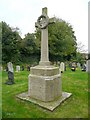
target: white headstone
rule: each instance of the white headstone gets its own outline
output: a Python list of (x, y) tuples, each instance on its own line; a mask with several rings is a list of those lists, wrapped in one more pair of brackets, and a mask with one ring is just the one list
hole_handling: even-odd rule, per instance
[(80, 69), (80, 63), (77, 63), (77, 65)]
[(61, 72), (64, 72), (65, 68), (65, 66), (64, 62), (61, 62), (60, 67)]
[(90, 72), (90, 60), (87, 60), (86, 65), (86, 72)]
[(19, 72), (20, 70), (20, 66), (18, 64), (16, 67), (16, 72)]
[(13, 67), (13, 65), (10, 61), (8, 64), (7, 62), (8, 70), (9, 71), (13, 73), (14, 72)]

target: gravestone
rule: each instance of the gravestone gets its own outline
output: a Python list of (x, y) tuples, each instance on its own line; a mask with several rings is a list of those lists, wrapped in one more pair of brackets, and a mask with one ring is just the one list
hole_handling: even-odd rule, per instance
[(7, 62), (8, 72), (8, 82), (7, 80), (6, 84), (10, 85), (14, 84), (14, 74), (13, 65), (10, 61), (8, 64)]
[(41, 30), (41, 58), (39, 63), (40, 64), (34, 67), (31, 67), (31, 71), (29, 76), (28, 77), (28, 92), (20, 94), (16, 97), (19, 97), (21, 99), (33, 102), (34, 103), (39, 105), (52, 111), (66, 99), (71, 96), (71, 93), (63, 92), (62, 93), (62, 88), (61, 75), (59, 69), (59, 67), (57, 67), (50, 65), (48, 50), (48, 25), (52, 23), (55, 23), (55, 18), (49, 18), (47, 14), (47, 9), (46, 7), (42, 9), (42, 15), (40, 16), (35, 24), (36, 27)]
[(64, 62), (61, 62), (60, 67), (61, 73), (63, 73), (65, 69), (65, 65)]
[(71, 70), (74, 71), (76, 71), (76, 63), (74, 61), (71, 66)]
[(80, 63), (77, 63), (77, 65), (80, 69), (81, 66)]
[(82, 71), (86, 71), (86, 63), (84, 63), (81, 68)]
[(30, 71), (30, 66), (28, 64), (27, 69), (27, 71)]
[(16, 72), (19, 72), (20, 70), (20, 66), (18, 64), (16, 67)]
[(24, 66), (22, 66), (22, 71), (24, 71)]
[(89, 72), (90, 74), (90, 59), (88, 59), (86, 63), (86, 72)]

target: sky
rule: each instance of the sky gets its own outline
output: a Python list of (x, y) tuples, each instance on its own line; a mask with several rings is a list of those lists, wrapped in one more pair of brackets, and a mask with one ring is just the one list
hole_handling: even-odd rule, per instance
[(83, 46), (85, 46), (81, 49), (84, 49), (86, 52), (88, 49), (88, 4), (89, 0), (0, 0), (0, 21), (4, 21), (12, 27), (18, 27), (20, 29), (22, 38), (23, 38), (25, 34), (29, 33), (33, 33), (35, 30), (35, 23), (42, 12), (42, 8), (47, 7), (48, 9), (48, 15), (49, 17), (53, 17), (55, 16), (59, 18), (64, 20), (72, 25), (74, 32), (75, 30), (75, 34), (77, 41), (78, 45)]

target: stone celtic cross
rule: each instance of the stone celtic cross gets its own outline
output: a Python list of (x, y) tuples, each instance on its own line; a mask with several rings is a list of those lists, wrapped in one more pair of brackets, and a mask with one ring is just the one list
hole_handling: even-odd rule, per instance
[(50, 20), (47, 14), (47, 8), (45, 7), (46, 8), (42, 8), (42, 15), (39, 17), (38, 18), (37, 22), (35, 23), (35, 27), (39, 28), (40, 30), (41, 28), (41, 56), (40, 63), (38, 64), (46, 66), (50, 65), (49, 58), (48, 44), (48, 25), (52, 23), (55, 23), (55, 18), (50, 18)]

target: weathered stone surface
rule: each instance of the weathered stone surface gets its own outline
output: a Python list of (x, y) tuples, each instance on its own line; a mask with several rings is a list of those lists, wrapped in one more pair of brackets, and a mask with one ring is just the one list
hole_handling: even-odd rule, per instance
[(64, 62), (61, 62), (60, 64), (60, 68), (61, 72), (64, 72), (65, 70), (65, 66)]
[(90, 60), (87, 60), (86, 65), (86, 72), (89, 72), (90, 74)]
[(33, 75), (44, 76), (51, 76), (59, 74), (59, 68), (58, 67), (50, 66), (43, 66), (45, 67), (41, 66), (37, 65), (39, 66), (31, 67), (31, 72), (29, 73)]
[(13, 65), (10, 61), (7, 65), (8, 67), (8, 80), (5, 84), (11, 85), (14, 84), (14, 74)]
[(20, 66), (18, 64), (16, 67), (16, 72), (19, 72), (20, 70)]
[(61, 105), (61, 103), (65, 101), (67, 99), (72, 95), (71, 93), (63, 92), (62, 91), (62, 96), (61, 96), (53, 101), (51, 102), (42, 102), (44, 101), (34, 99), (29, 96), (28, 97), (28, 93), (22, 93), (16, 96), (19, 98), (23, 100), (25, 100), (31, 102), (40, 106), (51, 111), (52, 111), (60, 105)]
[(79, 67), (81, 67), (80, 63), (77, 63), (77, 67), (81, 68)]
[(38, 18), (36, 24), (35, 22), (35, 26), (39, 28), (40, 30), (41, 28), (41, 56), (40, 60), (39, 65), (43, 66), (47, 66), (50, 65), (49, 59), (48, 48), (48, 25), (52, 23), (55, 23), (55, 18), (52, 18), (52, 19), (48, 17), (47, 12), (47, 8), (45, 7), (46, 8), (42, 8), (42, 15), (39, 17)]
[(31, 73), (28, 78), (29, 78), (28, 85), (29, 83), (28, 92), (29, 96), (36, 99), (40, 99), (39, 100), (47, 102), (48, 101), (52, 101), (57, 98), (61, 96), (62, 91), (61, 80), (61, 75), (59, 73), (59, 68), (55, 67), (50, 67), (50, 66), (45, 68), (41, 67), (37, 66), (39, 67), (35, 67), (31, 68)]

